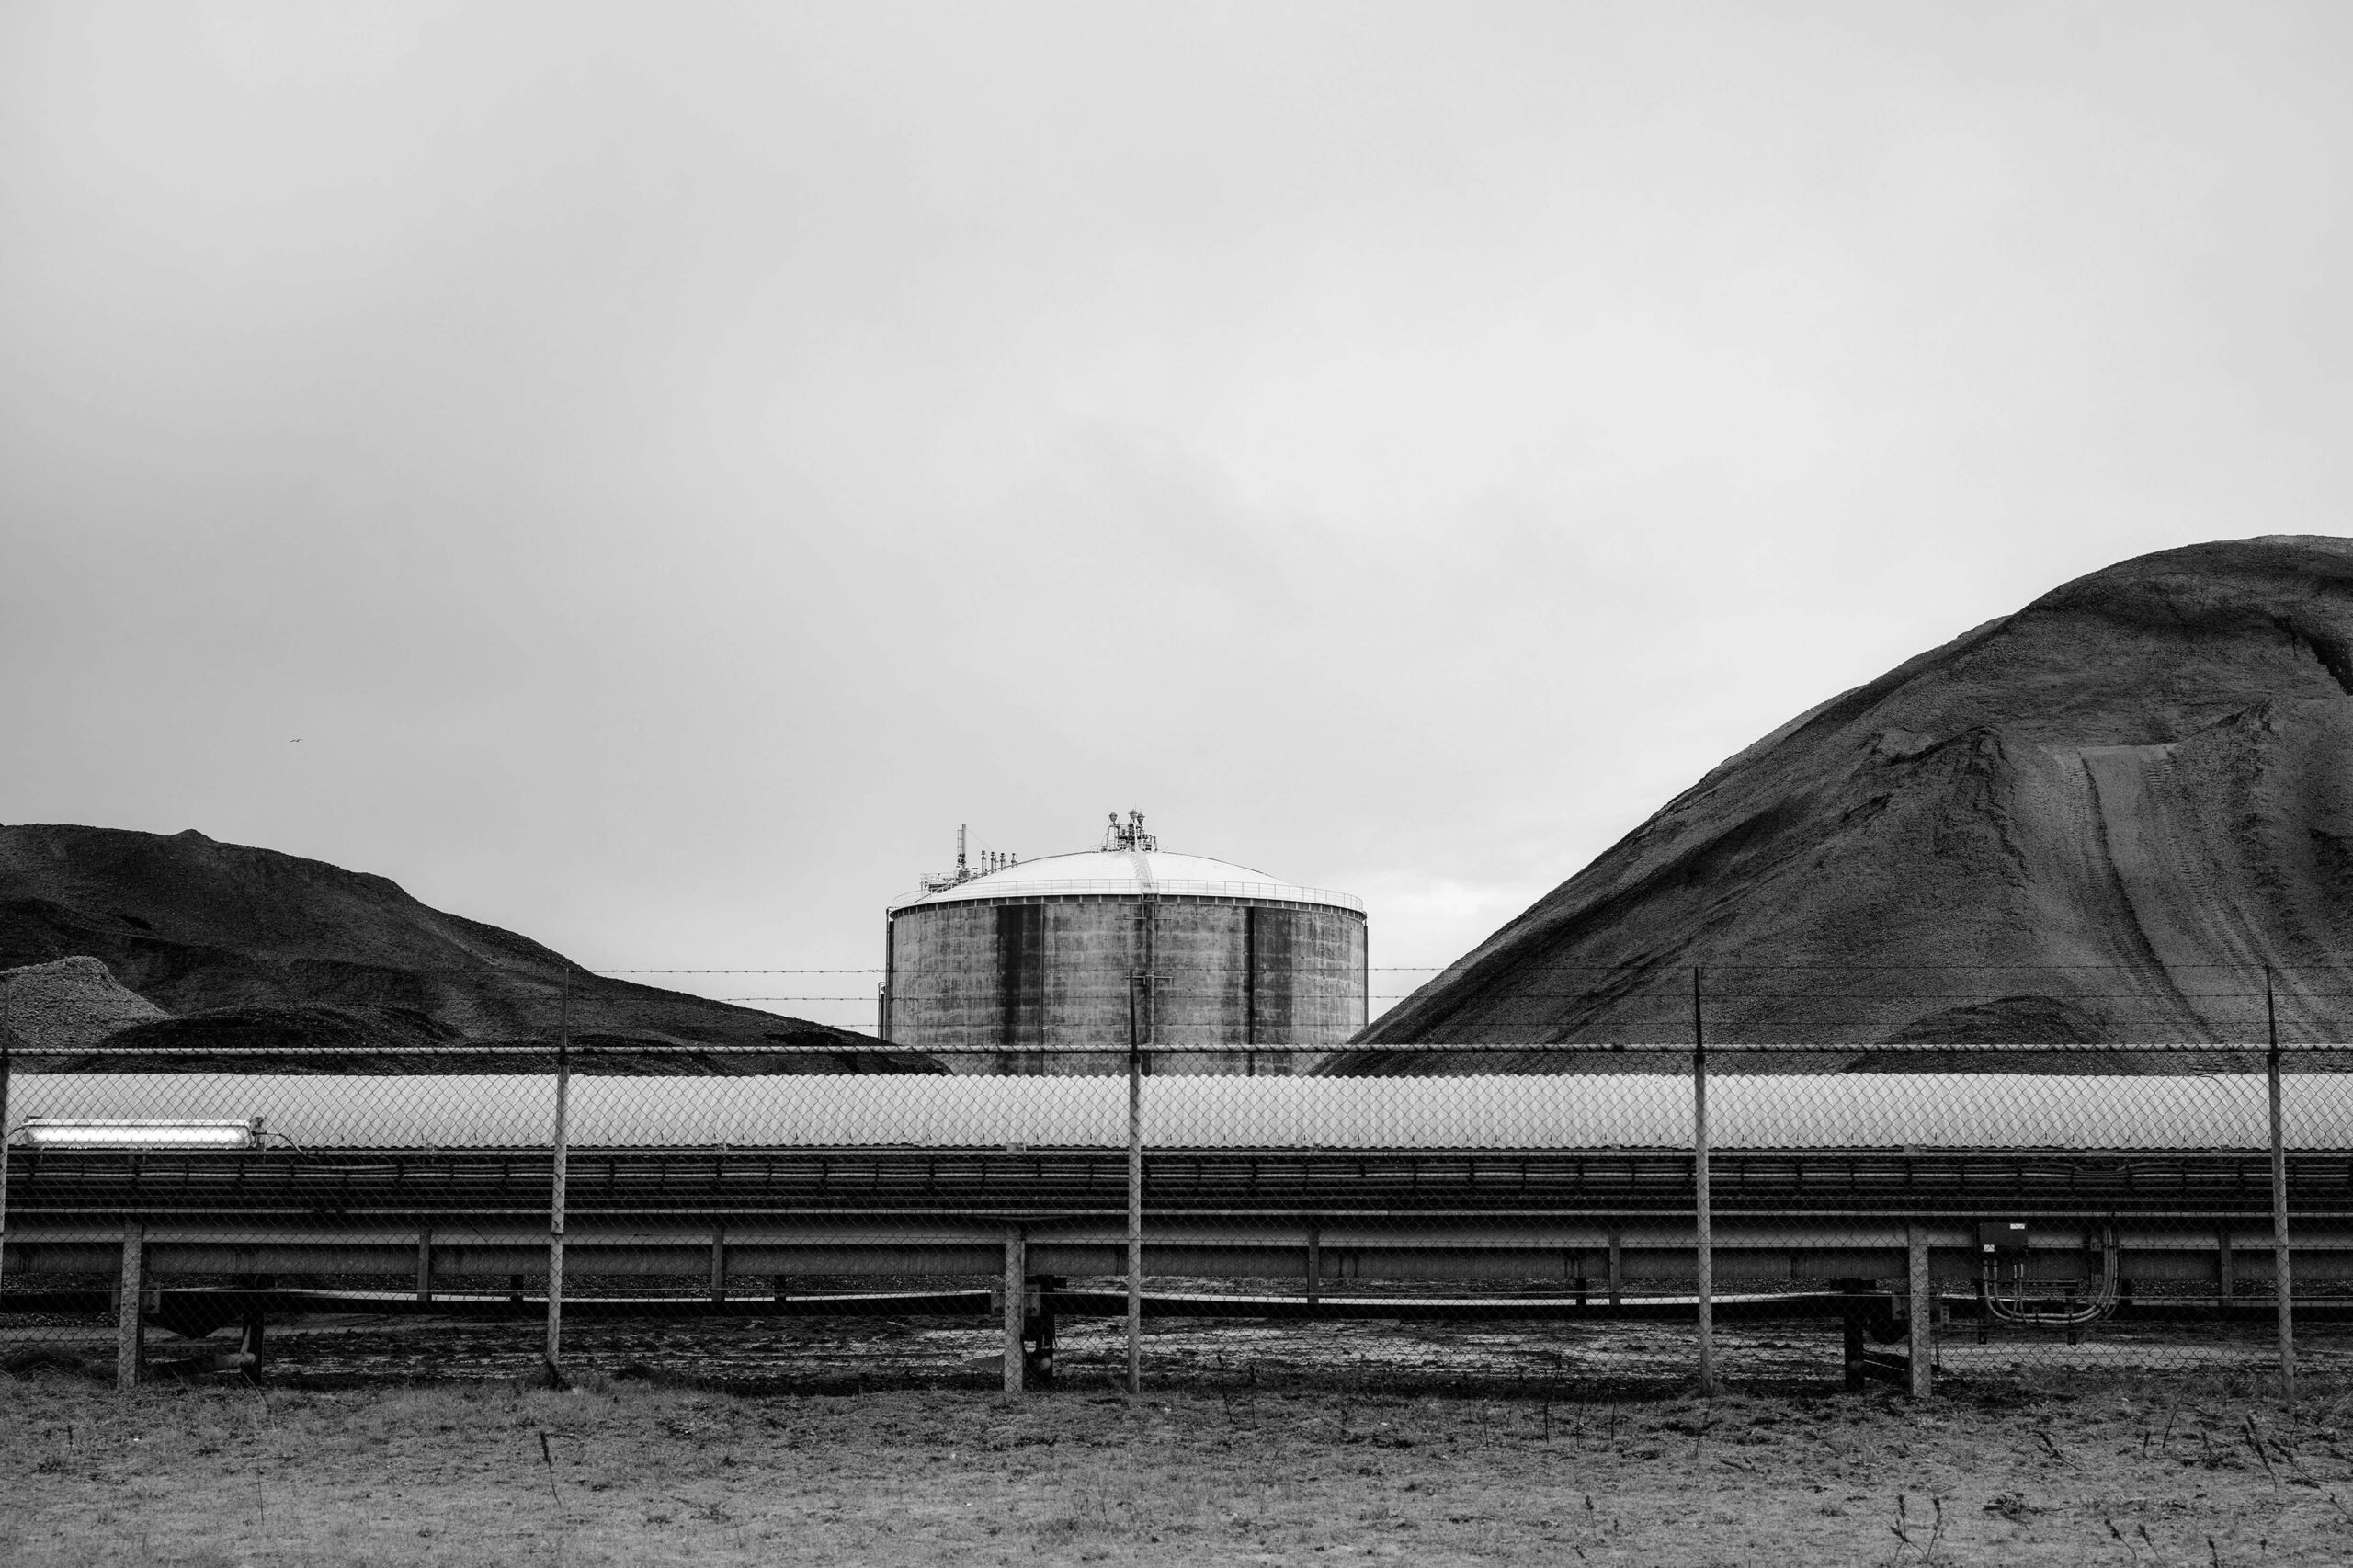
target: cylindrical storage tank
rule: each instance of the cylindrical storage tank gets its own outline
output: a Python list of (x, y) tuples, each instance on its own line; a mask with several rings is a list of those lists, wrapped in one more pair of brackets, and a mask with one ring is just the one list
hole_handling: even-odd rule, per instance
[(1342, 892), (1286, 883), (1262, 872), (1212, 858), (1121, 846), (1006, 866), (911, 895), (889, 907), (881, 1028), (885, 1040), (914, 1051), (952, 1049), (941, 1065), (967, 1073), (1108, 1070), (1120, 1066), (1132, 1036), (1143, 1048), (1218, 1048), (1154, 1056), (1152, 1071), (1287, 1074), (1302, 1071), (1367, 1023), (1367, 924), (1361, 902)]

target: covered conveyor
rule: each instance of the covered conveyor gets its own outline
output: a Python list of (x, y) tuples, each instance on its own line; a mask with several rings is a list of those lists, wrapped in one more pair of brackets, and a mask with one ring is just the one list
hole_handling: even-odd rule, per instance
[[(1154, 1081), (1142, 1115), (1142, 1263), (1156, 1281), (1148, 1312), (1676, 1317), (1691, 1313), (1699, 1262), (1688, 1080), (1637, 1074), (1341, 1080), (1186, 1077)], [(2268, 1312), (2273, 1182), (2264, 1078), (1881, 1074), (1723, 1077), (1711, 1083), (1711, 1280), (1722, 1312), (1855, 1317), (1859, 1292), (1883, 1326), (1915, 1262), (1955, 1311), (1993, 1312), (2006, 1289), (2031, 1312), (2102, 1304), (2105, 1316)], [(1036, 1282), (1033, 1319), (1123, 1308), (1124, 1297), (1060, 1286), (1125, 1274), (1130, 1201), (1126, 1085), (1119, 1079), (800, 1075), (732, 1078), (577, 1077), (570, 1089), (564, 1212), (567, 1312), (812, 1311), (810, 1281), (919, 1281), (937, 1312), (983, 1311), (984, 1297), (951, 1287), (1006, 1271)], [(162, 1324), (194, 1329), (240, 1310), (297, 1310), (328, 1290), (379, 1309), (527, 1313), (547, 1261), (553, 1174), (551, 1085), (546, 1076), (29, 1074), (14, 1078), (2, 1300), (17, 1305), (116, 1273), (133, 1233)], [(2353, 1285), (2353, 1077), (2301, 1076), (2284, 1128), (2296, 1289), (2323, 1311)], [(172, 1146), (171, 1127), (208, 1121), (252, 1128), (244, 1147)], [(1989, 1255), (1983, 1226), (2021, 1226)], [(1242, 1300), (1199, 1285), (1254, 1281)], [(840, 1311), (883, 1310), (870, 1289)]]

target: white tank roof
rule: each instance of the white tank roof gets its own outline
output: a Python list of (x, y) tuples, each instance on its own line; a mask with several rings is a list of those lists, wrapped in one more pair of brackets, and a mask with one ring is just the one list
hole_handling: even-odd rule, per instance
[(1217, 859), (1156, 850), (1093, 850), (1042, 858), (1001, 869), (937, 891), (915, 892), (892, 902), (892, 914), (913, 907), (1002, 898), (1083, 895), (1132, 896), (1147, 892), (1183, 897), (1223, 897), (1321, 904), (1363, 913), (1363, 903), (1351, 895), (1331, 890), (1288, 884), (1259, 871)]

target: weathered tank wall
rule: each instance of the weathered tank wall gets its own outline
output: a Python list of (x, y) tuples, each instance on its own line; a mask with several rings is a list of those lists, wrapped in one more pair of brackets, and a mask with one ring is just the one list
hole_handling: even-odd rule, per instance
[(1155, 901), (1109, 895), (963, 901), (904, 909), (892, 917), (889, 949), (888, 1039), (912, 1048), (992, 1048), (1003, 1054), (949, 1059), (949, 1065), (971, 1071), (1036, 1071), (1040, 1053), (1124, 1052), (1129, 1037), (1130, 975), (1144, 971), (1162, 977), (1142, 1002), (1139, 1029), (1148, 1045), (1227, 1046), (1229, 1055), (1159, 1058), (1154, 1070), (1289, 1073), (1306, 1065), (1302, 1054), (1334, 1050), (1364, 1026), (1367, 1017), (1366, 925), (1361, 914), (1331, 906), (1165, 896)]

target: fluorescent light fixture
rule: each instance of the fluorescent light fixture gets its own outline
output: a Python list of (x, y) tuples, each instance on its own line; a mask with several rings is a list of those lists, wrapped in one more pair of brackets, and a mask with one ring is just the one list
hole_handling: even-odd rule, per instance
[(57, 1119), (29, 1117), (20, 1127), (21, 1142), (32, 1147), (90, 1149), (244, 1149), (259, 1146), (263, 1119), (239, 1120), (188, 1119), (128, 1120), (113, 1119)]

